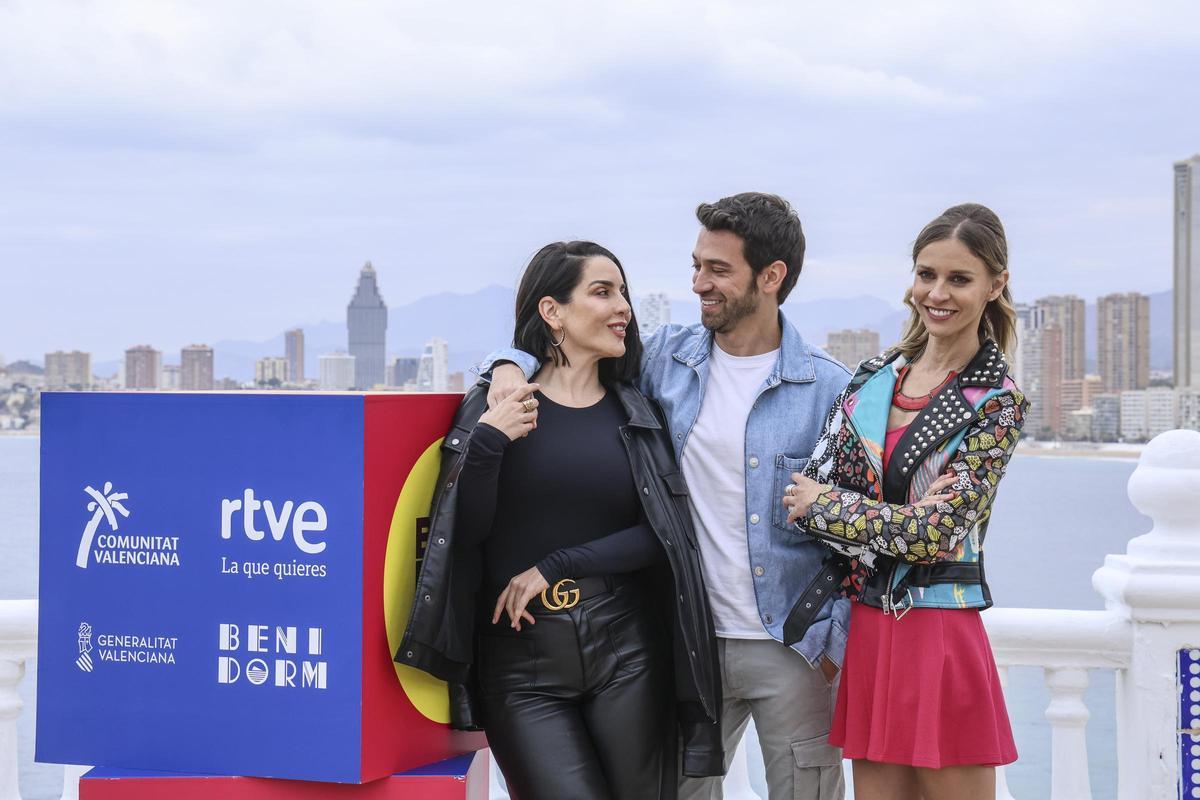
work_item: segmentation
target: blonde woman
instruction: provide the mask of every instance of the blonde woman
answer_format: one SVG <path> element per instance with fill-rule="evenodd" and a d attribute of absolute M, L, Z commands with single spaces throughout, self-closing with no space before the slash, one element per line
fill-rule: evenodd
<path fill-rule="evenodd" d="M 838 581 L 853 599 L 850 632 L 830 741 L 854 761 L 854 785 L 858 800 L 983 800 L 994 797 L 994 767 L 1015 761 L 1017 755 L 992 653 L 979 613 L 992 604 L 983 569 L 983 547 L 991 504 L 1015 446 L 1029 406 L 1009 376 L 1005 353 L 1015 345 L 1015 315 L 1008 286 L 1007 244 L 1000 219 L 983 205 L 964 204 L 949 209 L 924 227 L 913 246 L 913 282 L 904 299 L 912 314 L 900 344 L 862 364 L 829 415 L 825 431 L 805 474 L 795 473 L 783 502 L 797 528 L 834 548 L 844 571 L 830 570 L 818 577 L 832 587 Z M 822 590 L 809 587 L 792 613 L 799 620 Z"/>

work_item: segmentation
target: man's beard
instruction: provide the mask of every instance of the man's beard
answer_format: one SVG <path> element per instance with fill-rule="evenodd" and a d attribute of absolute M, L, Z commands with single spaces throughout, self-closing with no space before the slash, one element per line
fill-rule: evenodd
<path fill-rule="evenodd" d="M 761 300 L 755 281 L 752 277 L 746 292 L 734 301 L 726 296 L 721 313 L 707 316 L 702 315 L 702 323 L 709 330 L 715 333 L 728 334 L 745 318 L 755 313 Z"/>

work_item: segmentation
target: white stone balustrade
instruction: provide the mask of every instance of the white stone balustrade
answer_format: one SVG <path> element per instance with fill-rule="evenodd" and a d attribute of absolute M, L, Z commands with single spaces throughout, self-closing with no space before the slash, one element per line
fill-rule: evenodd
<path fill-rule="evenodd" d="M 1200 797 L 1200 780 L 1189 784 L 1180 747 L 1200 749 L 1200 712 L 1180 720 L 1181 692 L 1200 694 L 1200 674 L 1181 674 L 1179 653 L 1200 647 L 1200 431 L 1167 431 L 1148 444 L 1129 482 L 1129 496 L 1135 507 L 1153 520 L 1153 530 L 1130 541 L 1125 555 L 1109 555 L 1093 577 L 1093 586 L 1105 600 L 1105 611 L 996 608 L 985 612 L 984 619 L 1004 684 L 1011 666 L 1043 667 L 1051 701 L 1045 713 L 1052 730 L 1051 800 L 1091 800 L 1084 730 L 1090 714 L 1083 700 L 1091 669 L 1110 669 L 1116 672 L 1116 727 L 1118 763 L 1118 800 L 1175 800 Z M 36 600 L 0 601 L 0 800 L 18 800 L 16 719 L 22 707 L 15 688 L 23 676 L 25 661 L 36 655 Z M 739 750 L 727 786 L 727 797 L 753 798 L 745 751 L 758 745 L 747 739 Z M 1001 770 L 997 782 L 997 800 L 1013 800 Z M 63 797 L 71 796 L 78 771 L 68 771 Z M 492 798 L 506 797 L 498 782 L 493 782 Z"/>
<path fill-rule="evenodd" d="M 25 674 L 25 662 L 36 656 L 37 626 L 37 605 L 36 600 L 0 601 L 0 800 L 20 800 L 18 781 L 18 735 L 17 722 L 23 705 L 16 688 Z"/>

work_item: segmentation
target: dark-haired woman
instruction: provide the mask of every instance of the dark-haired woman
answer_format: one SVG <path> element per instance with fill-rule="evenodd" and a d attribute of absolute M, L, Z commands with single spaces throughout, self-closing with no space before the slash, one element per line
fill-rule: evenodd
<path fill-rule="evenodd" d="M 923 228 L 913 247 L 913 283 L 904 298 L 912 313 L 900 344 L 861 365 L 835 406 L 805 476 L 797 473 L 783 501 L 799 528 L 854 561 L 844 585 L 855 601 L 831 738 L 854 763 L 855 795 L 862 800 L 993 799 L 996 767 L 1016 760 L 1016 752 L 993 657 L 979 613 L 992 604 L 983 569 L 983 548 L 991 505 L 1022 428 L 1028 404 L 1009 376 L 1005 353 L 1015 345 L 1015 315 L 1008 286 L 1007 245 L 1000 219 L 984 206 L 969 204 L 952 207 Z M 841 578 L 832 568 L 823 580 Z"/>
<path fill-rule="evenodd" d="M 517 390 L 489 411 L 482 386 L 467 393 L 445 445 L 442 475 L 412 618 L 396 658 L 451 682 L 452 715 L 458 728 L 481 724 L 513 795 L 520 800 L 610 798 L 614 800 L 673 797 L 679 773 L 677 718 L 684 733 L 683 770 L 690 774 L 721 774 L 723 762 L 715 716 L 720 704 L 713 631 L 683 487 L 663 417 L 632 385 L 642 354 L 623 269 L 613 253 L 591 242 L 548 244 L 529 263 L 518 289 L 514 340 L 517 348 L 545 357 L 534 384 Z"/>

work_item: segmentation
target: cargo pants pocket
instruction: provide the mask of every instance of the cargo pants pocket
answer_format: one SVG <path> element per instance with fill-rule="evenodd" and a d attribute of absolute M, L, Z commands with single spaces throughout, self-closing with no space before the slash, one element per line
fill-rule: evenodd
<path fill-rule="evenodd" d="M 791 746 L 795 762 L 794 787 L 794 800 L 830 800 L 843 798 L 845 790 L 842 763 L 842 756 L 840 748 L 829 745 L 827 734 L 792 743 Z"/>

